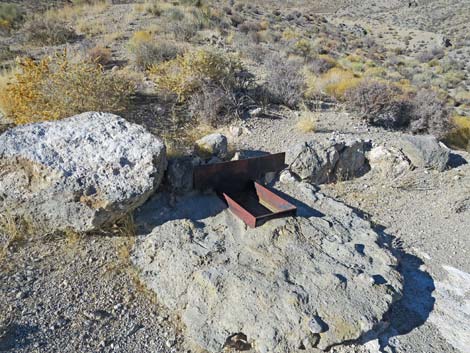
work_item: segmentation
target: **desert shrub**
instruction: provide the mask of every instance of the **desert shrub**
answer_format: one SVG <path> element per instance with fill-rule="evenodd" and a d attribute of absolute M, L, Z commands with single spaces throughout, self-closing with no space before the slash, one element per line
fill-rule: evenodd
<path fill-rule="evenodd" d="M 0 32 L 7 32 L 14 28 L 17 28 L 19 24 L 23 21 L 24 17 L 24 12 L 18 5 L 10 3 L 0 3 Z"/>
<path fill-rule="evenodd" d="M 268 51 L 266 47 L 255 41 L 248 35 L 238 32 L 236 32 L 227 37 L 227 43 L 231 44 L 232 48 L 234 48 L 239 54 L 245 58 L 248 58 L 258 63 L 262 63 L 263 62 Z"/>
<path fill-rule="evenodd" d="M 185 17 L 180 21 L 172 21 L 168 22 L 165 26 L 165 31 L 172 34 L 176 40 L 184 41 L 188 41 L 195 36 L 200 29 L 202 29 L 200 22 L 191 16 L 189 17 Z"/>
<path fill-rule="evenodd" d="M 217 85 L 203 84 L 198 92 L 191 97 L 188 103 L 188 109 L 190 116 L 207 125 L 214 126 L 227 123 L 232 115 L 236 110 L 236 100 L 233 99 L 229 91 L 224 90 L 224 88 Z"/>
<path fill-rule="evenodd" d="M 290 41 L 295 40 L 300 38 L 300 33 L 297 31 L 289 27 L 282 32 L 282 39 L 286 41 Z"/>
<path fill-rule="evenodd" d="M 446 141 L 450 146 L 466 150 L 470 153 L 470 117 L 461 116 L 457 116 L 452 118 L 452 129 L 446 138 Z"/>
<path fill-rule="evenodd" d="M 315 131 L 316 125 L 316 121 L 317 117 L 316 113 L 312 112 L 308 110 L 303 110 L 300 114 L 299 120 L 298 121 L 296 125 L 297 129 L 301 131 L 302 132 L 306 133 Z"/>
<path fill-rule="evenodd" d="M 184 19 L 185 17 L 183 10 L 177 7 L 170 7 L 164 12 L 164 16 L 168 18 L 169 20 L 174 21 L 180 21 Z"/>
<path fill-rule="evenodd" d="M 320 75 L 326 72 L 336 66 L 336 60 L 331 57 L 327 55 L 317 55 L 319 56 L 313 58 L 308 61 L 307 66 L 308 69 L 317 75 Z"/>
<path fill-rule="evenodd" d="M 101 65 L 106 65 L 110 63 L 111 61 L 112 54 L 110 49 L 100 46 L 95 46 L 95 47 L 89 50 L 87 54 L 87 57 L 90 62 L 95 63 Z"/>
<path fill-rule="evenodd" d="M 129 45 L 133 46 L 145 42 L 150 42 L 153 40 L 153 36 L 151 32 L 149 31 L 141 30 L 133 33 L 133 34 L 129 41 Z"/>
<path fill-rule="evenodd" d="M 398 128 L 406 126 L 409 122 L 409 114 L 410 104 L 408 100 L 403 94 L 400 89 L 393 85 L 383 82 L 371 80 L 365 80 L 348 90 L 345 95 L 345 100 L 349 108 L 359 113 L 369 124 L 389 128 Z"/>
<path fill-rule="evenodd" d="M 308 84 L 314 86 L 309 88 L 309 92 L 316 92 L 318 96 L 318 94 L 323 94 L 328 96 L 333 97 L 338 100 L 343 100 L 345 93 L 356 86 L 361 82 L 360 78 L 354 75 L 354 73 L 348 70 L 343 69 L 334 67 L 321 76 L 312 83 Z"/>
<path fill-rule="evenodd" d="M 132 90 L 130 82 L 116 73 L 106 73 L 101 66 L 84 62 L 70 63 L 65 54 L 55 58 L 45 58 L 38 62 L 28 59 L 21 62 L 19 71 L 14 78 L 0 93 L 0 106 L 7 117 L 17 124 L 48 120 L 56 120 L 87 111 L 119 111 L 125 108 Z"/>
<path fill-rule="evenodd" d="M 156 16 L 161 16 L 163 13 L 164 12 L 164 8 L 161 6 L 160 1 L 154 0 L 150 0 L 152 1 L 146 1 L 146 2 L 143 7 L 143 11 L 149 14 Z"/>
<path fill-rule="evenodd" d="M 306 88 L 303 76 L 301 72 L 302 64 L 299 60 L 290 60 L 278 54 L 273 54 L 266 59 L 265 66 L 268 74 L 265 85 L 268 97 L 272 103 L 283 104 L 289 107 L 296 107 L 301 101 Z"/>
<path fill-rule="evenodd" d="M 9 47 L 10 46 L 6 46 L 0 45 L 0 63 L 2 63 L 2 62 L 14 59 L 16 55 L 15 52 L 11 51 Z"/>
<path fill-rule="evenodd" d="M 178 104 L 188 108 L 182 109 L 188 112 L 190 117 L 200 122 L 214 126 L 225 123 L 235 116 L 241 116 L 252 102 L 251 93 L 253 86 L 253 77 L 245 71 L 238 58 L 218 51 L 201 49 L 197 51 L 185 53 L 172 60 L 155 65 L 149 70 L 152 77 L 159 88 L 175 96 Z"/>
<path fill-rule="evenodd" d="M 444 57 L 445 53 L 443 49 L 438 47 L 434 47 L 430 49 L 425 51 L 418 54 L 417 58 L 421 63 L 425 63 L 429 62 L 434 59 L 440 59 Z"/>
<path fill-rule="evenodd" d="M 187 6 L 201 7 L 203 5 L 203 1 L 201 0 L 178 0 L 179 4 Z"/>
<path fill-rule="evenodd" d="M 177 55 L 181 53 L 180 48 L 175 43 L 165 40 L 155 41 L 151 36 L 145 40 L 131 40 L 129 43 L 129 50 L 132 62 L 134 66 L 142 70 L 147 70 L 153 65 L 176 58 Z"/>
<path fill-rule="evenodd" d="M 71 28 L 63 21 L 52 17 L 44 16 L 37 16 L 28 20 L 25 24 L 23 28 L 25 35 L 25 39 L 29 42 L 36 45 L 56 45 L 63 44 L 75 39 L 76 35 L 75 31 Z"/>
<path fill-rule="evenodd" d="M 457 85 L 463 81 L 466 77 L 465 73 L 463 71 L 451 70 L 444 74 L 444 79 L 447 84 L 453 87 Z"/>
<path fill-rule="evenodd" d="M 438 93 L 430 89 L 424 89 L 419 91 L 412 100 L 411 109 L 411 114 L 410 130 L 414 133 L 428 133 L 440 138 L 444 137 L 449 132 L 450 126 L 450 111 L 446 104 L 445 99 L 439 97 Z"/>
<path fill-rule="evenodd" d="M 246 21 L 238 26 L 238 28 L 242 33 L 246 34 L 250 32 L 257 32 L 261 30 L 262 28 L 260 23 L 259 22 L 251 21 Z"/>
<path fill-rule="evenodd" d="M 298 55 L 305 58 L 309 58 L 312 55 L 313 51 L 313 47 L 312 43 L 308 40 L 304 38 L 301 38 L 294 43 L 291 48 L 291 52 L 296 55 Z"/>
<path fill-rule="evenodd" d="M 106 2 L 106 0 L 71 0 L 72 4 L 77 6 L 88 5 L 93 5 Z"/>
<path fill-rule="evenodd" d="M 179 101 L 185 101 L 194 93 L 201 89 L 204 84 L 210 83 L 220 86 L 233 87 L 237 86 L 239 77 L 243 71 L 242 63 L 234 56 L 225 55 L 219 51 L 202 49 L 193 52 L 189 52 L 178 56 L 174 59 L 160 64 L 153 65 L 150 70 L 152 76 L 159 88 L 170 92 L 176 95 Z"/>
<path fill-rule="evenodd" d="M 467 90 L 462 88 L 458 88 L 455 92 L 454 97 L 456 101 L 460 104 L 470 104 L 470 91 Z"/>

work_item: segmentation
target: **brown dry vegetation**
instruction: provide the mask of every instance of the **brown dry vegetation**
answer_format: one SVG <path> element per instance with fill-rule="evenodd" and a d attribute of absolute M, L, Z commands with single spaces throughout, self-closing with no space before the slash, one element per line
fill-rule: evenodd
<path fill-rule="evenodd" d="M 337 23 L 315 13 L 316 6 L 298 0 L 296 7 L 303 11 L 282 4 L 234 1 L 182 1 L 174 2 L 150 0 L 129 5 L 112 4 L 106 1 L 78 0 L 64 6 L 59 5 L 33 17 L 30 6 L 0 6 L 0 20 L 8 21 L 8 36 L 22 35 L 26 41 L 18 43 L 22 57 L 34 52 L 34 59 L 19 60 L 19 71 L 3 92 L 0 102 L 4 114 L 17 123 L 60 118 L 85 110 L 99 110 L 120 111 L 126 118 L 146 125 L 155 133 L 185 140 L 184 132 L 195 129 L 199 124 L 217 126 L 228 124 L 231 120 L 246 116 L 249 110 L 257 106 L 276 108 L 283 105 L 295 110 L 302 106 L 316 107 L 318 101 L 331 101 L 361 115 L 371 124 L 393 129 L 407 129 L 416 133 L 432 133 L 452 141 L 453 145 L 465 148 L 465 131 L 456 133 L 462 124 L 451 123 L 450 115 L 470 116 L 468 78 L 465 67 L 449 56 L 449 50 L 439 45 L 411 50 L 382 46 L 380 37 L 359 26 Z M 54 52 L 60 52 L 64 43 L 71 47 L 67 65 L 53 62 Z M 424 102 L 434 111 L 425 112 L 412 108 Z M 159 113 L 147 115 L 157 101 Z M 93 43 L 85 49 L 80 49 L 85 39 Z M 13 55 L 0 45 L 10 62 Z M 136 81 L 136 90 L 130 89 L 129 80 Z M 33 46 L 47 46 L 49 50 L 37 50 Z M 73 92 L 64 97 L 57 92 Z M 413 41 L 412 33 L 405 41 Z M 368 105 L 370 98 L 375 104 Z"/>

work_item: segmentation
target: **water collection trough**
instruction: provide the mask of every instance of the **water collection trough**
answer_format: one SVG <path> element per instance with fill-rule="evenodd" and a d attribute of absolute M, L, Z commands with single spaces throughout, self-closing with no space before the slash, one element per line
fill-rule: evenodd
<path fill-rule="evenodd" d="M 200 166 L 196 167 L 193 175 L 194 187 L 200 190 L 213 189 L 228 206 L 231 212 L 252 228 L 259 226 L 271 219 L 296 215 L 297 208 L 282 197 L 273 189 L 264 185 L 259 181 L 267 173 L 280 171 L 285 168 L 285 153 L 278 153 L 264 156 Z"/>

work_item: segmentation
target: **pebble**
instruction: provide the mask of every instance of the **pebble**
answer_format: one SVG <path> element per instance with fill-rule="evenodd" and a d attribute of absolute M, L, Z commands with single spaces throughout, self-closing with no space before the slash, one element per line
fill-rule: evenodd
<path fill-rule="evenodd" d="M 230 133 L 233 137 L 238 137 L 242 135 L 243 131 L 243 129 L 239 127 L 233 126 L 232 125 L 229 129 Z"/>
<path fill-rule="evenodd" d="M 27 293 L 23 291 L 21 291 L 16 294 L 16 299 L 23 299 L 27 297 Z"/>
<path fill-rule="evenodd" d="M 256 117 L 260 115 L 261 115 L 262 111 L 262 108 L 259 107 L 254 109 L 249 112 L 252 117 Z"/>
<path fill-rule="evenodd" d="M 168 339 L 170 340 L 166 340 L 165 345 L 169 348 L 173 347 L 176 343 L 176 340 L 172 339 Z"/>

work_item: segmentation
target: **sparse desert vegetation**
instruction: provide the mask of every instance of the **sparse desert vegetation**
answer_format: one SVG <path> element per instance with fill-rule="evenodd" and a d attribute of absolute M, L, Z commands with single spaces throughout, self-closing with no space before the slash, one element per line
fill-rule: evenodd
<path fill-rule="evenodd" d="M 286 353 L 295 351 L 340 353 L 384 351 L 425 353 L 458 352 L 469 337 L 457 313 L 470 314 L 457 305 L 470 295 L 467 287 L 450 290 L 452 284 L 470 281 L 467 251 L 470 204 L 470 41 L 466 24 L 470 19 L 470 4 L 463 0 L 390 1 L 300 0 L 282 2 L 271 0 L 10 0 L 0 3 L 0 299 L 0 351 L 25 352 L 158 352 L 236 351 Z M 266 153 L 286 152 L 286 169 L 261 178 L 298 206 L 298 215 L 252 231 L 227 217 L 212 193 L 193 193 L 193 168 L 260 156 Z"/>

